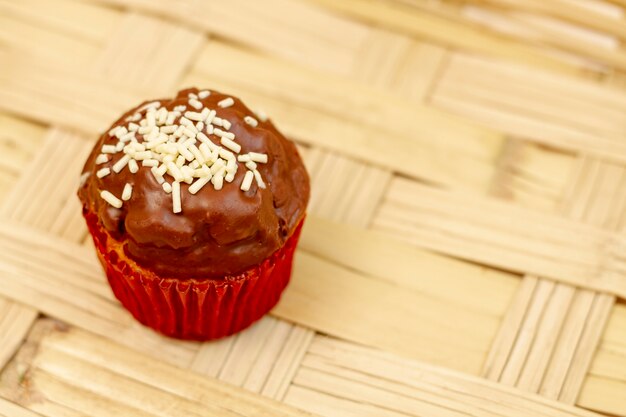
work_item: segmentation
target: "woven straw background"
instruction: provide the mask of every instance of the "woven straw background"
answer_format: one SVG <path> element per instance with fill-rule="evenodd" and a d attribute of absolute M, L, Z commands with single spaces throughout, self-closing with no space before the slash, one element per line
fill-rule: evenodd
<path fill-rule="evenodd" d="M 0 0 L 0 417 L 157 416 L 455 416 L 626 416 L 626 147 L 626 0 L 195 0 Z M 299 146 L 312 178 L 313 196 L 292 282 L 277 309 L 246 332 L 212 343 L 198 344 L 165 339 L 138 325 L 112 297 L 89 242 L 75 193 L 81 166 L 95 139 L 121 111 L 145 99 L 168 95 L 185 86 L 211 87 L 239 96 L 254 108 L 263 109 Z"/>

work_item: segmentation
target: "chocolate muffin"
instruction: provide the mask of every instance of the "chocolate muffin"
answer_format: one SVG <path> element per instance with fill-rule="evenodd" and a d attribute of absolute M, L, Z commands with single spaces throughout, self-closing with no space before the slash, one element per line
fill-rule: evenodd
<path fill-rule="evenodd" d="M 121 116 L 98 140 L 85 164 L 78 193 L 86 221 L 113 292 L 123 305 L 142 323 L 164 334 L 179 338 L 205 340 L 226 336 L 246 327 L 270 310 L 278 301 L 290 278 L 293 255 L 305 215 L 309 194 L 309 179 L 295 145 L 284 137 L 264 115 L 252 113 L 239 99 L 213 91 L 193 89 L 181 90 L 175 98 L 145 102 Z"/>

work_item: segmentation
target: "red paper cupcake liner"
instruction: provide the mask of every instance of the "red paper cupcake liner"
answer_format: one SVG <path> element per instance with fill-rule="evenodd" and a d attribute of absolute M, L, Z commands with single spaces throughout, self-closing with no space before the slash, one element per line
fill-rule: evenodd
<path fill-rule="evenodd" d="M 300 235 L 302 220 L 285 245 L 261 263 L 239 274 L 226 276 L 220 279 L 182 279 L 163 277 L 143 268 L 127 257 L 120 242 L 111 237 L 99 222 L 95 214 L 86 211 L 84 215 L 109 283 L 117 299 L 139 322 L 165 335 L 181 339 L 200 340 L 210 340 L 230 335 L 247 327 L 267 313 L 279 300 L 290 279 L 294 252 Z"/>

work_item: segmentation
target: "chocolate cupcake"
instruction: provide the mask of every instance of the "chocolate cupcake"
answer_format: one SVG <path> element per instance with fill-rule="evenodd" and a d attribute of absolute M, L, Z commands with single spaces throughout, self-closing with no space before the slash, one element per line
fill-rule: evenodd
<path fill-rule="evenodd" d="M 309 196 L 309 179 L 297 150 L 263 115 L 253 113 L 239 99 L 209 90 L 186 89 L 173 98 L 146 102 L 124 114 L 100 137 L 85 164 L 78 193 L 83 206 L 83 214 L 114 294 L 138 321 L 166 335 L 184 339 L 207 340 L 225 336 L 245 328 L 269 311 L 278 301 L 290 278 L 293 254 L 302 225 Z"/>

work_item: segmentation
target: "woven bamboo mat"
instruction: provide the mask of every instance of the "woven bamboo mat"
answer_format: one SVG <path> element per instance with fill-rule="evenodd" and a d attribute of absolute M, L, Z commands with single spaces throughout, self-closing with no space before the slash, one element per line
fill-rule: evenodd
<path fill-rule="evenodd" d="M 228 0 L 0 0 L 0 417 L 157 416 L 561 416 L 626 415 L 626 209 L 626 1 L 622 0 Z M 138 325 L 114 300 L 92 250 L 75 193 L 80 168 L 95 138 L 121 111 L 144 99 L 171 94 L 180 88 L 193 85 L 224 90 L 265 111 L 300 148 L 312 178 L 313 194 L 292 283 L 274 312 L 249 329 L 225 340 L 202 344 L 165 339 Z"/>

